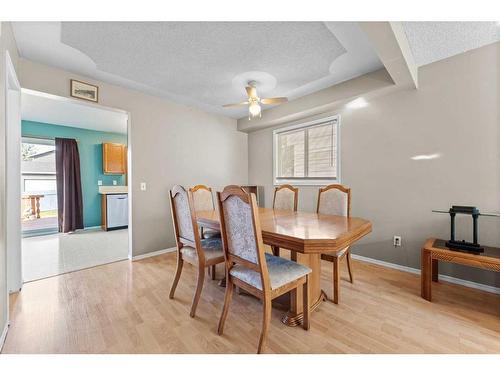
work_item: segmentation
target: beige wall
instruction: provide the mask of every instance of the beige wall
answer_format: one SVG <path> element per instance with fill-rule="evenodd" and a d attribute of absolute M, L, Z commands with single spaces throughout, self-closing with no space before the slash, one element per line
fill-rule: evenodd
<path fill-rule="evenodd" d="M 129 139 L 132 152 L 132 182 L 133 212 L 132 228 L 133 232 L 133 256 L 172 247 L 175 243 L 168 200 L 168 191 L 174 183 L 188 186 L 200 183 L 218 187 L 230 184 L 247 184 L 248 174 L 247 134 L 236 131 L 236 120 L 210 114 L 162 99 L 76 75 L 69 72 L 20 59 L 20 79 L 22 87 L 62 96 L 69 96 L 69 79 L 74 78 L 99 85 L 100 104 L 129 111 L 131 115 L 131 132 Z M 147 191 L 140 191 L 140 185 L 143 181 L 147 183 Z"/>
<path fill-rule="evenodd" d="M 0 24 L 1 31 L 0 40 L 0 156 L 0 248 L 0 335 L 1 335 L 7 322 L 7 288 L 6 284 L 7 280 L 5 235 L 6 231 L 5 221 L 6 217 L 5 182 L 5 173 L 6 169 L 5 158 L 5 142 L 6 138 L 5 119 L 5 67 L 6 51 L 8 51 L 13 61 L 14 67 L 17 71 L 18 63 L 18 58 L 17 47 L 12 32 L 10 23 L 2 22 Z"/>
<path fill-rule="evenodd" d="M 355 246 L 353 252 L 360 255 L 416 268 L 420 268 L 420 249 L 425 239 L 434 236 L 445 238 L 449 237 L 449 216 L 430 213 L 433 208 L 447 208 L 454 204 L 475 205 L 484 211 L 500 211 L 500 42 L 419 68 L 419 89 L 403 91 L 372 99 L 367 107 L 355 110 L 340 108 L 333 112 L 341 115 L 341 138 L 342 182 L 353 189 L 352 215 L 371 219 L 374 231 Z M 249 133 L 249 183 L 264 186 L 266 206 L 271 206 L 273 187 L 272 174 L 272 129 Z M 453 276 L 500 287 L 500 274 L 476 269 L 444 265 L 441 272 Z M 500 246 L 500 219 L 481 217 L 479 222 L 481 243 Z M 318 187 L 300 187 L 299 210 L 315 211 Z M 459 232 L 470 239 L 471 224 L 462 217 L 459 221 Z M 410 158 L 415 155 L 441 153 L 438 159 L 415 161 Z M 394 235 L 402 235 L 403 247 L 394 248 L 392 244 Z"/>

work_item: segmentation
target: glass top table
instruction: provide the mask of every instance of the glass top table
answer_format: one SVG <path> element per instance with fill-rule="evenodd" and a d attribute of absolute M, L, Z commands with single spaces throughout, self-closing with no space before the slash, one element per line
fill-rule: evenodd
<path fill-rule="evenodd" d="M 496 217 L 500 217 L 500 213 L 485 213 L 481 212 L 477 215 L 481 216 Z M 438 213 L 442 213 L 449 214 L 450 212 L 450 210 L 448 209 L 433 209 L 432 212 Z"/>

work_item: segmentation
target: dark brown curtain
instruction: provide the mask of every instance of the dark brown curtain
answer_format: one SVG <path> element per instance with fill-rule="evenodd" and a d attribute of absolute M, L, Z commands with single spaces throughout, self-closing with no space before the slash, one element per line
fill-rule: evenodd
<path fill-rule="evenodd" d="M 58 210 L 59 232 L 65 233 L 79 229 L 83 229 L 83 205 L 81 181 L 80 168 L 80 162 L 77 142 L 73 139 L 61 138 L 55 138 L 56 152 L 56 172 L 57 194 Z"/>

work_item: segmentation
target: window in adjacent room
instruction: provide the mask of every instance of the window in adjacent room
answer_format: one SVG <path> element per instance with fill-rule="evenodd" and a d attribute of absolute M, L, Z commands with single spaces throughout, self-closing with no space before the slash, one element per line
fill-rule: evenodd
<path fill-rule="evenodd" d="M 333 116 L 328 118 L 284 128 L 274 130 L 274 184 L 281 184 L 287 183 L 298 185 L 320 185 L 340 182 L 339 124 L 340 120 L 339 116 Z"/>

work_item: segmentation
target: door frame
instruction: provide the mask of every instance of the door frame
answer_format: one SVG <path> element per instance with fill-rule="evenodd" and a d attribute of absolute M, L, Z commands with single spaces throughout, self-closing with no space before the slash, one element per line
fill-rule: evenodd
<path fill-rule="evenodd" d="M 0 351 L 4 343 L 10 323 L 10 315 L 9 296 L 11 288 L 21 288 L 22 282 L 19 286 L 19 280 L 23 281 L 20 269 L 21 236 L 20 227 L 20 204 L 18 205 L 17 210 L 10 199 L 11 194 L 17 195 L 16 189 L 20 192 L 20 157 L 18 153 L 18 161 L 8 155 L 16 152 L 11 140 L 16 138 L 16 134 L 20 135 L 20 106 L 21 88 L 9 51 L 5 50 L 5 57 L 5 73 L 4 77 L 5 81 L 5 111 L 4 115 L 5 127 L 5 144 L 4 155 L 5 159 L 4 170 L 4 199 L 5 215 L 3 212 L 0 222 L 4 222 L 2 239 L 5 246 L 5 271 L 6 317 L 5 326 L 0 328 Z M 18 165 L 19 180 L 15 179 L 17 165 Z M 18 129 L 14 128 L 17 122 Z M 14 178 L 10 175 L 14 172 Z M 16 221 L 19 227 L 16 229 Z M 19 143 L 17 147 L 21 147 Z M 20 194 L 18 202 L 20 202 Z"/>
<path fill-rule="evenodd" d="M 131 140 L 131 116 L 130 112 L 122 109 L 106 106 L 73 98 L 56 95 L 36 90 L 29 89 L 21 87 L 21 93 L 27 93 L 44 97 L 62 102 L 69 102 L 110 111 L 122 113 L 127 115 L 127 174 L 128 198 L 128 214 L 129 218 L 128 227 L 128 259 L 132 259 L 132 204 L 133 200 L 132 193 L 132 172 L 133 174 L 132 165 L 132 152 L 133 148 Z M 18 144 L 21 145 L 21 137 L 19 137 Z M 19 168 L 19 188 L 20 184 L 20 166 Z M 20 194 L 18 202 L 20 202 L 21 196 Z M 21 233 L 21 228 L 18 232 Z"/>
<path fill-rule="evenodd" d="M 20 183 L 21 175 L 20 145 L 21 139 L 21 87 L 14 67 L 9 52 L 6 50 L 5 89 L 5 96 L 6 152 L 6 175 L 5 179 L 6 189 L 6 239 L 7 257 L 6 261 L 7 267 L 7 288 L 9 294 L 20 291 L 22 287 L 21 244 L 21 225 L 20 220 L 21 214 L 20 209 L 21 195 Z"/>

